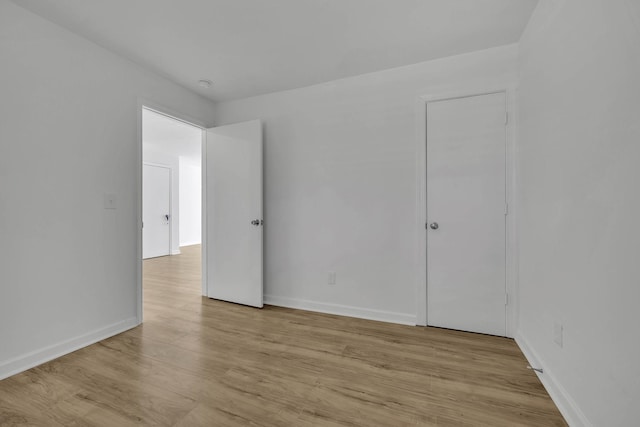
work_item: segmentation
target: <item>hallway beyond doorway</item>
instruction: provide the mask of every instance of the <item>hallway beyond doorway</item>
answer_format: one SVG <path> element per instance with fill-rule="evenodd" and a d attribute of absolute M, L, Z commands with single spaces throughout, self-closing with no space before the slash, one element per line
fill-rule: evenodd
<path fill-rule="evenodd" d="M 174 309 L 193 304 L 201 304 L 201 245 L 180 246 L 180 255 L 143 260 L 143 287 L 144 293 L 143 297 L 144 321 L 145 325 L 154 321 L 156 315 L 169 315 L 167 309 Z"/>

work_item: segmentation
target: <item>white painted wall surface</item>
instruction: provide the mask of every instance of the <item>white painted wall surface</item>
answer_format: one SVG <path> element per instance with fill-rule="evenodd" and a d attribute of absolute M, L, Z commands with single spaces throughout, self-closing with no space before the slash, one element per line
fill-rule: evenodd
<path fill-rule="evenodd" d="M 171 168 L 171 216 L 170 220 L 171 228 L 171 255 L 180 254 L 180 218 L 181 214 L 179 200 L 179 178 L 180 174 L 179 169 L 179 157 L 171 153 L 165 151 L 151 144 L 143 144 L 143 161 L 147 163 L 166 166 Z"/>
<path fill-rule="evenodd" d="M 417 266 L 415 255 L 417 233 L 416 220 L 416 97 L 436 91 L 459 89 L 461 85 L 489 85 L 514 80 L 517 54 L 517 46 L 508 46 L 360 76 L 295 90 L 217 104 L 216 115 L 218 125 L 259 118 L 265 124 L 265 302 L 406 323 L 415 323 Z M 329 272 L 336 272 L 336 285 L 328 285 Z"/>
<path fill-rule="evenodd" d="M 519 135 L 520 207 L 520 330 L 518 341 L 532 359 L 545 371 L 541 377 L 572 426 L 637 426 L 640 419 L 640 313 L 638 306 L 640 299 L 640 194 L 638 190 L 640 177 L 640 2 L 627 0 L 541 0 L 521 42 Z M 556 345 L 553 338 L 554 321 L 563 325 L 563 347 Z"/>
<path fill-rule="evenodd" d="M 201 230 L 201 217 L 202 181 L 201 166 L 196 164 L 183 157 L 179 157 L 179 194 L 180 216 L 179 224 L 180 234 L 180 246 L 184 246 L 200 244 L 202 235 Z"/>
<path fill-rule="evenodd" d="M 137 137 L 138 98 L 142 97 L 205 122 L 213 117 L 212 105 L 198 96 L 4 0 L 0 0 L 0 189 L 0 367 L 0 378 L 50 358 L 135 325 L 137 321 L 136 260 L 138 256 L 139 149 Z M 116 195 L 117 209 L 104 209 L 104 193 Z"/>

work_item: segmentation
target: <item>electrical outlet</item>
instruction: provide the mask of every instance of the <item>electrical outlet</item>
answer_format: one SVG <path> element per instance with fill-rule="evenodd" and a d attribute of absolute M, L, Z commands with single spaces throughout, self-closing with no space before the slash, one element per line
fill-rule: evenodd
<path fill-rule="evenodd" d="M 104 194 L 104 209 L 116 209 L 117 205 L 117 199 L 115 194 Z"/>
<path fill-rule="evenodd" d="M 563 346 L 563 327 L 562 323 L 554 322 L 553 333 L 553 339 L 554 341 L 558 346 L 562 348 Z"/>
<path fill-rule="evenodd" d="M 331 285 L 335 285 L 336 283 L 336 272 L 329 272 L 328 275 L 328 284 Z"/>

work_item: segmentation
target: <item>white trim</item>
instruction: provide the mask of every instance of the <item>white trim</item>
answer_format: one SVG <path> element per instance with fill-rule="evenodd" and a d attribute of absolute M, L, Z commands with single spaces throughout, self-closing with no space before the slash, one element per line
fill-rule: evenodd
<path fill-rule="evenodd" d="M 159 114 L 166 116 L 172 119 L 180 121 L 184 123 L 201 129 L 206 131 L 207 125 L 201 121 L 180 112 L 172 109 L 164 105 L 156 103 L 151 100 L 143 98 L 139 98 L 138 103 L 141 109 L 147 109 Z"/>
<path fill-rule="evenodd" d="M 513 337 L 517 328 L 517 246 L 516 223 L 516 158 L 515 154 L 516 146 L 515 131 L 516 127 L 515 100 L 515 84 L 510 81 L 505 83 L 492 85 L 463 87 L 455 90 L 439 90 L 417 97 L 415 106 L 416 116 L 416 180 L 417 184 L 416 205 L 416 234 L 415 249 L 417 270 L 416 279 L 416 325 L 427 326 L 427 234 L 425 226 L 427 221 L 426 202 L 426 127 L 427 123 L 426 108 L 428 102 L 432 102 L 501 92 L 506 94 L 506 111 L 509 118 L 506 128 L 507 163 L 506 168 L 507 178 L 506 201 L 509 206 L 509 214 L 506 218 L 507 237 L 506 244 L 506 291 L 509 295 L 509 302 L 506 313 L 506 336 Z"/>
<path fill-rule="evenodd" d="M 203 147 L 204 147 L 206 124 L 199 120 L 143 97 L 138 97 L 137 102 L 137 139 L 138 143 L 137 152 L 137 173 L 136 184 L 137 192 L 136 196 L 138 225 L 137 223 L 137 261 L 136 270 L 137 292 L 137 318 L 140 325 L 143 321 L 143 299 L 142 254 L 142 182 L 143 160 L 143 110 L 147 109 L 166 116 L 201 129 L 203 136 Z M 205 243 L 203 240 L 202 245 L 202 251 L 203 259 L 206 252 Z M 203 195 L 205 189 L 203 181 Z M 204 204 L 204 198 L 202 202 Z"/>
<path fill-rule="evenodd" d="M 507 246 L 506 257 L 508 303 L 506 333 L 508 337 L 514 337 L 518 330 L 519 296 L 519 249 L 517 229 L 519 209 L 517 193 L 518 188 L 518 177 L 517 152 L 518 148 L 516 131 L 518 123 L 517 104 L 517 90 L 515 84 L 506 88 L 506 95 L 508 120 L 506 132 L 507 138 L 507 201 L 508 205 L 507 226 Z"/>
<path fill-rule="evenodd" d="M 143 159 L 143 110 L 146 103 L 142 99 L 138 99 L 137 112 L 137 144 L 136 175 L 136 197 L 135 201 L 137 210 L 136 214 L 137 220 L 136 264 L 136 312 L 138 325 L 143 322 L 143 292 L 142 263 L 143 259 L 142 246 L 142 213 Z"/>
<path fill-rule="evenodd" d="M 269 295 L 264 295 L 264 304 L 323 313 L 380 321 L 415 326 L 416 320 L 415 315 L 409 314 L 385 311 L 337 304 L 318 302 L 307 300 Z"/>
<path fill-rule="evenodd" d="M 203 130 L 202 134 L 201 149 L 201 221 L 201 278 L 202 296 L 208 296 L 208 279 L 207 274 L 208 254 L 206 242 L 207 238 L 207 184 L 207 131 Z"/>
<path fill-rule="evenodd" d="M 7 361 L 0 364 L 0 380 L 6 378 L 70 353 L 77 350 L 126 331 L 139 325 L 137 317 L 133 317 L 102 328 L 101 328 L 80 336 L 66 340 L 26 354 Z"/>
<path fill-rule="evenodd" d="M 427 326 L 427 290 L 426 286 L 427 278 L 426 263 L 427 259 L 426 247 L 427 249 L 426 238 L 426 166 L 426 101 L 424 97 L 418 97 L 416 100 L 416 117 L 415 121 L 416 125 L 416 178 L 417 182 L 416 189 L 416 231 L 415 248 L 417 272 L 416 279 L 416 324 L 422 326 Z"/>
<path fill-rule="evenodd" d="M 143 165 L 153 166 L 156 167 L 160 167 L 169 169 L 173 171 L 173 170 L 172 166 L 165 164 L 161 163 L 157 163 L 153 162 L 143 161 Z"/>
<path fill-rule="evenodd" d="M 532 367 L 543 369 L 543 373 L 536 372 L 536 374 L 551 398 L 567 422 L 572 427 L 593 427 L 593 425 L 582 411 L 566 390 L 562 386 L 549 368 L 537 354 L 520 331 L 516 335 L 515 340 L 527 360 Z"/>

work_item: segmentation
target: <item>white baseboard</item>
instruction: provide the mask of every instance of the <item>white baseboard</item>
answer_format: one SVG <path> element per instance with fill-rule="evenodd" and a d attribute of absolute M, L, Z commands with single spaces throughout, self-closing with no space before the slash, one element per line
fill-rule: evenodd
<path fill-rule="evenodd" d="M 349 306 L 336 304 L 332 304 L 292 298 L 282 297 L 270 295 L 264 295 L 264 304 L 317 312 L 358 318 L 416 326 L 416 316 L 407 314 Z"/>
<path fill-rule="evenodd" d="M 537 368 L 543 368 L 543 374 L 535 372 L 545 388 L 567 422 L 572 427 L 593 427 L 593 425 L 588 419 L 568 393 L 557 380 L 550 369 L 539 357 L 522 334 L 519 331 L 516 335 L 515 340 L 531 366 Z"/>
<path fill-rule="evenodd" d="M 4 362 L 0 362 L 0 380 L 4 379 L 44 363 L 105 339 L 123 332 L 137 326 L 139 323 L 137 317 L 133 317 L 128 319 L 88 333 L 26 354 Z"/>
<path fill-rule="evenodd" d="M 181 253 L 182 252 L 178 249 L 179 250 L 172 250 L 171 253 L 172 256 L 176 255 L 180 255 Z"/>

